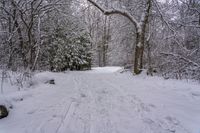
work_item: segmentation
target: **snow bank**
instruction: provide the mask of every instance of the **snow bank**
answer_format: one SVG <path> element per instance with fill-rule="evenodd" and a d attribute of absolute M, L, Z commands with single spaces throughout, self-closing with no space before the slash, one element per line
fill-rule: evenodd
<path fill-rule="evenodd" d="M 30 84 L 34 86 L 46 83 L 46 82 L 55 78 L 52 77 L 54 77 L 52 72 L 50 72 L 46 71 L 48 72 L 43 72 L 35 74 L 34 77 L 33 76 L 30 82 Z"/>
<path fill-rule="evenodd" d="M 90 72 L 95 73 L 113 73 L 118 72 L 123 70 L 123 67 L 96 67 L 91 69 L 93 70 Z"/>

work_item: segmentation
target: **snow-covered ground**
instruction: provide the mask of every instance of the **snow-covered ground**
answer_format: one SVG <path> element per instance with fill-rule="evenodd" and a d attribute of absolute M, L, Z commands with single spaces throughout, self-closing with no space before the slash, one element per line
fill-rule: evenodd
<path fill-rule="evenodd" d="M 14 105 L 12 110 L 10 108 L 10 115 L 6 118 L 0 120 L 0 133 L 200 133 L 200 84 L 196 83 L 187 83 L 183 81 L 169 80 L 164 80 L 158 77 L 132 76 L 130 72 L 124 73 L 119 73 L 120 68 L 110 67 L 104 68 L 96 68 L 91 71 L 79 72 L 54 73 L 48 72 L 38 73 L 33 79 L 34 86 L 26 89 L 20 92 L 16 92 L 17 88 L 13 87 L 14 91 L 5 92 L 4 97 L 0 96 L 0 102 Z M 44 81 L 51 78 L 55 78 L 55 85 L 45 84 Z"/>

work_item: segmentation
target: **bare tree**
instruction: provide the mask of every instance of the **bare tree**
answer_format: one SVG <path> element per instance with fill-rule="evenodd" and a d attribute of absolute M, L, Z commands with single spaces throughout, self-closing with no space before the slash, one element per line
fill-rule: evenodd
<path fill-rule="evenodd" d="M 140 73 L 142 68 L 143 68 L 143 59 L 144 47 L 145 39 L 146 27 L 148 23 L 148 20 L 150 12 L 152 5 L 152 0 L 147 0 L 146 5 L 146 7 L 139 20 L 139 21 L 132 15 L 127 11 L 124 10 L 114 9 L 109 10 L 105 9 L 101 6 L 92 0 L 87 0 L 96 7 L 102 12 L 106 15 L 109 15 L 118 14 L 128 18 L 132 23 L 136 29 L 136 46 L 135 53 L 134 68 L 133 72 L 136 74 L 138 74 Z"/>

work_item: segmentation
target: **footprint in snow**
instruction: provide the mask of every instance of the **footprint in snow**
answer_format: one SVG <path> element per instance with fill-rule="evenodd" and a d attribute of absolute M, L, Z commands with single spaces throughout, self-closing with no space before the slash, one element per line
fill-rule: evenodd
<path fill-rule="evenodd" d="M 151 108 L 155 109 L 156 107 L 156 105 L 152 104 L 147 105 Z"/>
<path fill-rule="evenodd" d="M 83 98 L 87 97 L 86 94 L 81 93 L 80 96 Z"/>
<path fill-rule="evenodd" d="M 196 97 L 200 97 L 200 92 L 191 92 L 191 95 Z"/>

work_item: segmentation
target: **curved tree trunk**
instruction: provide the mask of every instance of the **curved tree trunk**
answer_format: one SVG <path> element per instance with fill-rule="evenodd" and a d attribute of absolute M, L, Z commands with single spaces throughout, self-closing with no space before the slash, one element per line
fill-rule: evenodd
<path fill-rule="evenodd" d="M 123 10 L 114 9 L 110 10 L 107 10 L 102 7 L 98 4 L 92 0 L 87 0 L 96 7 L 103 13 L 106 15 L 110 15 L 115 14 L 121 15 L 127 18 L 132 22 L 135 27 L 137 32 L 136 35 L 136 47 L 134 53 L 135 51 L 135 58 L 133 62 L 134 64 L 133 73 L 138 74 L 140 74 L 142 70 L 143 66 L 143 60 L 144 46 L 145 40 L 146 26 L 147 26 L 150 13 L 150 12 L 152 5 L 152 0 L 147 0 L 146 7 L 146 8 L 141 16 L 140 21 L 136 21 L 138 20 L 132 15 L 128 12 Z"/>
<path fill-rule="evenodd" d="M 140 74 L 142 72 L 143 66 L 143 62 L 144 48 L 145 40 L 146 28 L 147 26 L 150 13 L 152 0 L 148 0 L 147 3 L 147 8 L 142 16 L 140 22 L 141 23 L 139 27 L 139 28 L 136 29 L 137 32 L 136 37 L 136 42 L 135 55 L 134 66 L 133 73 L 138 74 Z"/>

